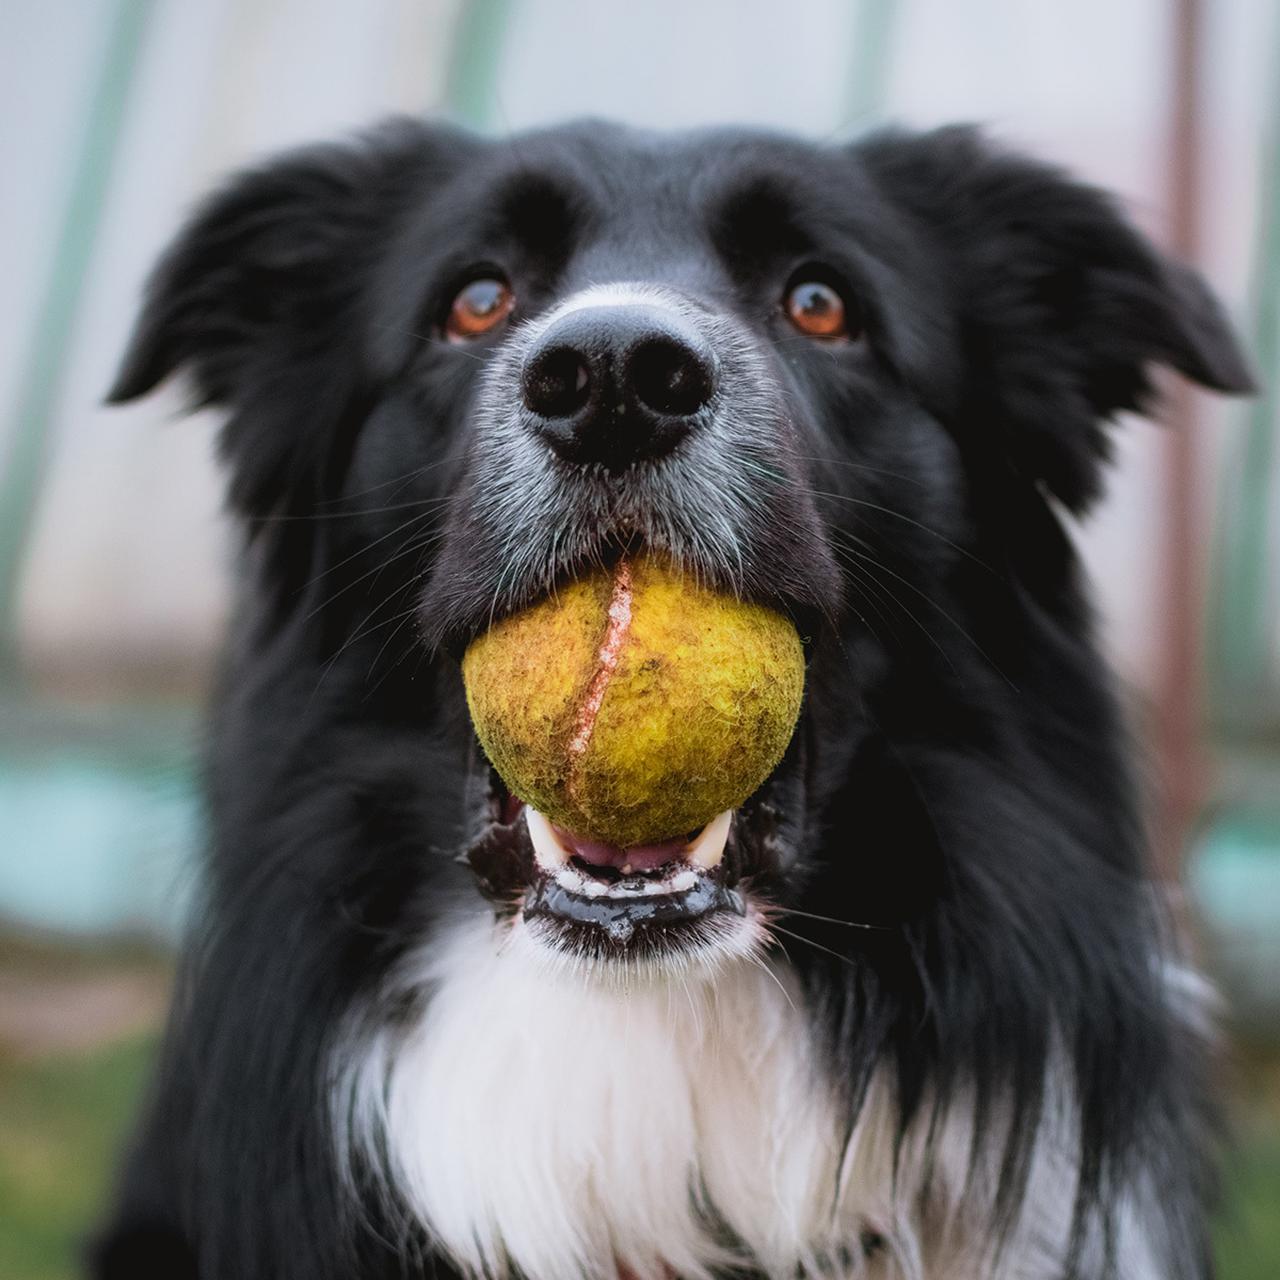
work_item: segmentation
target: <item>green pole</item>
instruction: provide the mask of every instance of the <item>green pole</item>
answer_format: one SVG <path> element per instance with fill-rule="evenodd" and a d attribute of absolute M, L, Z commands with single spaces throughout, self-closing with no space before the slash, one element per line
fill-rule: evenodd
<path fill-rule="evenodd" d="M 0 475 L 0 677 L 16 681 L 17 609 L 21 573 L 50 456 L 49 428 L 51 415 L 68 359 L 70 340 L 107 195 L 109 176 L 118 148 L 130 85 L 137 65 L 153 0 L 119 0 L 108 34 L 72 176 L 71 185 L 55 243 L 50 273 L 32 332 L 30 352 L 19 386 L 4 468 Z"/>
<path fill-rule="evenodd" d="M 1257 243 L 1251 279 L 1257 282 L 1253 307 L 1252 346 L 1260 365 L 1261 391 L 1248 412 L 1237 464 L 1226 469 L 1230 493 L 1224 495 L 1219 508 L 1225 513 L 1218 549 L 1218 591 L 1220 607 L 1214 610 L 1214 671 L 1219 715 L 1229 722 L 1243 717 L 1256 722 L 1266 676 L 1268 608 L 1276 605 L 1277 584 L 1267 578 L 1269 565 L 1273 574 L 1280 565 L 1268 545 L 1269 510 L 1275 463 L 1275 433 L 1280 395 L 1273 373 L 1280 365 L 1280 43 L 1273 53 L 1270 80 L 1272 108 L 1261 171 Z"/>
<path fill-rule="evenodd" d="M 483 129 L 494 122 L 498 70 L 513 0 L 463 0 L 456 22 L 454 47 L 446 85 L 445 100 L 451 114 L 461 122 L 477 129 Z"/>
<path fill-rule="evenodd" d="M 857 0 L 852 58 L 848 76 L 844 116 L 846 125 L 859 126 L 873 122 L 883 110 L 891 62 L 896 8 L 894 0 Z"/>

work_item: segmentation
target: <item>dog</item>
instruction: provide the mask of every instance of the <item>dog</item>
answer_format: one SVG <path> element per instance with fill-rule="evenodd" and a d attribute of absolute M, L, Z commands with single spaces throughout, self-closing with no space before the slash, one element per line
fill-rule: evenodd
<path fill-rule="evenodd" d="M 434 124 L 397 119 L 347 142 L 297 151 L 236 177 L 198 210 L 157 267 L 110 400 L 130 401 L 182 370 L 197 402 L 221 407 L 230 505 L 245 535 L 240 589 L 209 733 L 209 860 L 154 1085 L 90 1265 L 103 1280 L 154 1274 L 210 1280 L 520 1276 L 528 1280 L 842 1277 L 1205 1280 L 1216 1154 L 1211 1004 L 1180 955 L 1148 873 L 1135 768 L 1067 525 L 1100 496 L 1113 415 L 1148 405 L 1158 364 L 1219 392 L 1247 393 L 1251 376 L 1219 307 L 1196 274 L 1156 252 L 1106 196 L 963 127 L 821 145 L 749 129 L 658 135 L 592 121 L 492 141 Z M 481 753 L 466 711 L 458 658 L 479 634 L 585 572 L 642 553 L 664 556 L 693 580 L 792 618 L 806 645 L 804 708 L 784 760 L 751 799 L 700 833 L 697 887 L 686 849 L 636 871 L 616 849 L 595 857 L 505 789 Z M 632 924 L 633 893 L 649 891 L 664 909 Z"/>

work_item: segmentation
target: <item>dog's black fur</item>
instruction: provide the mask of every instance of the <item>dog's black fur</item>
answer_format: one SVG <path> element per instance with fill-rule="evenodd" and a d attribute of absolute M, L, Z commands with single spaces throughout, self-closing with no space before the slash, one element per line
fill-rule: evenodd
<path fill-rule="evenodd" d="M 1063 1051 L 1081 1106 L 1077 1227 L 1106 1220 L 1122 1188 L 1143 1171 L 1156 1177 L 1168 1277 L 1211 1274 L 1205 1218 L 1214 1183 L 1205 1048 L 1178 1017 L 1160 970 L 1167 943 L 1149 885 L 1132 766 L 1063 515 L 1084 513 L 1099 495 L 1112 415 L 1147 403 L 1149 366 L 1162 363 L 1213 389 L 1246 391 L 1250 379 L 1219 310 L 1196 276 L 1155 252 L 1102 195 L 959 128 L 824 146 L 736 130 L 663 138 L 590 123 L 495 142 L 401 120 L 350 144 L 302 150 L 235 179 L 201 208 L 158 268 L 112 400 L 129 401 L 183 368 L 202 402 L 223 406 L 231 504 L 248 534 L 242 593 L 214 719 L 208 790 L 212 830 L 206 899 L 196 921 L 153 1094 L 95 1262 L 98 1277 L 387 1277 L 455 1274 L 423 1237 L 405 1246 L 385 1202 L 342 1183 L 329 1104 L 335 1040 L 396 963 L 479 891 L 464 856 L 480 836 L 468 785 L 476 761 L 456 653 L 486 623 L 627 540 L 660 541 L 658 513 L 584 515 L 562 489 L 567 537 L 513 582 L 476 463 L 491 425 L 476 411 L 478 387 L 511 328 L 462 348 L 440 336 L 451 297 L 481 267 L 513 281 L 516 327 L 589 282 L 652 281 L 739 319 L 764 349 L 783 410 L 775 438 L 754 441 L 775 520 L 750 525 L 728 494 L 721 515 L 743 527 L 742 562 L 703 556 L 697 571 L 792 613 L 810 638 L 806 703 L 796 741 L 761 802 L 775 824 L 767 888 L 784 907 L 886 927 L 857 930 L 796 915 L 778 944 L 798 972 L 853 1117 L 873 1068 L 891 1068 L 902 1127 L 962 1096 L 999 1152 L 998 1233 L 1016 1219 L 1052 1055 Z M 796 271 L 834 283 L 858 312 L 861 335 L 832 345 L 796 334 L 779 304 Z M 693 466 L 679 448 L 653 467 Z"/>

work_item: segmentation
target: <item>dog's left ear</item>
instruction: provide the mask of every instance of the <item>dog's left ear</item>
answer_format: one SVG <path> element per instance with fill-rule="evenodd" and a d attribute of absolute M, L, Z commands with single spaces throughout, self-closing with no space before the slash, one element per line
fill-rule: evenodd
<path fill-rule="evenodd" d="M 179 369 L 188 374 L 199 402 L 228 409 L 219 448 L 230 469 L 230 501 L 235 510 L 254 517 L 286 506 L 292 489 L 326 471 L 328 441 L 349 406 L 361 402 L 361 321 L 379 253 L 407 213 L 449 179 L 473 143 L 457 130 L 408 119 L 393 119 L 348 142 L 304 147 L 236 175 L 204 201 L 175 239 L 152 274 L 143 307 L 107 402 L 120 403 L 142 396 Z"/>
<path fill-rule="evenodd" d="M 1110 454 L 1105 422 L 1117 412 L 1142 408 L 1150 393 L 1149 369 L 1154 363 L 1170 366 L 1203 386 L 1241 394 L 1255 389 L 1249 368 L 1219 305 L 1196 273 L 1162 255 L 1128 223 L 1110 198 L 1048 166 L 1003 153 L 971 128 L 953 127 L 922 135 L 885 132 L 859 145 L 857 152 L 889 199 L 936 235 L 951 278 L 941 283 L 958 305 L 966 357 L 965 418 L 977 429 L 999 431 L 998 449 L 1013 466 L 1076 512 L 1084 511 L 1100 493 L 1102 465 Z"/>

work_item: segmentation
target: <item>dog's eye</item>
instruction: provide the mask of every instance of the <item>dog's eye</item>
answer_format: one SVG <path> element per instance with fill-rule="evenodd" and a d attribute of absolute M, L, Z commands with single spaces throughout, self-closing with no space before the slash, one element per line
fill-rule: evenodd
<path fill-rule="evenodd" d="M 505 320 L 515 306 L 515 295 L 506 281 L 494 277 L 485 277 L 470 281 L 454 298 L 445 325 L 445 336 L 452 341 L 464 341 L 490 332 Z"/>
<path fill-rule="evenodd" d="M 805 280 L 790 286 L 784 300 L 784 308 L 792 324 L 803 334 L 817 338 L 838 338 L 850 336 L 850 326 L 845 303 L 839 292 L 829 284 L 816 280 Z"/>

